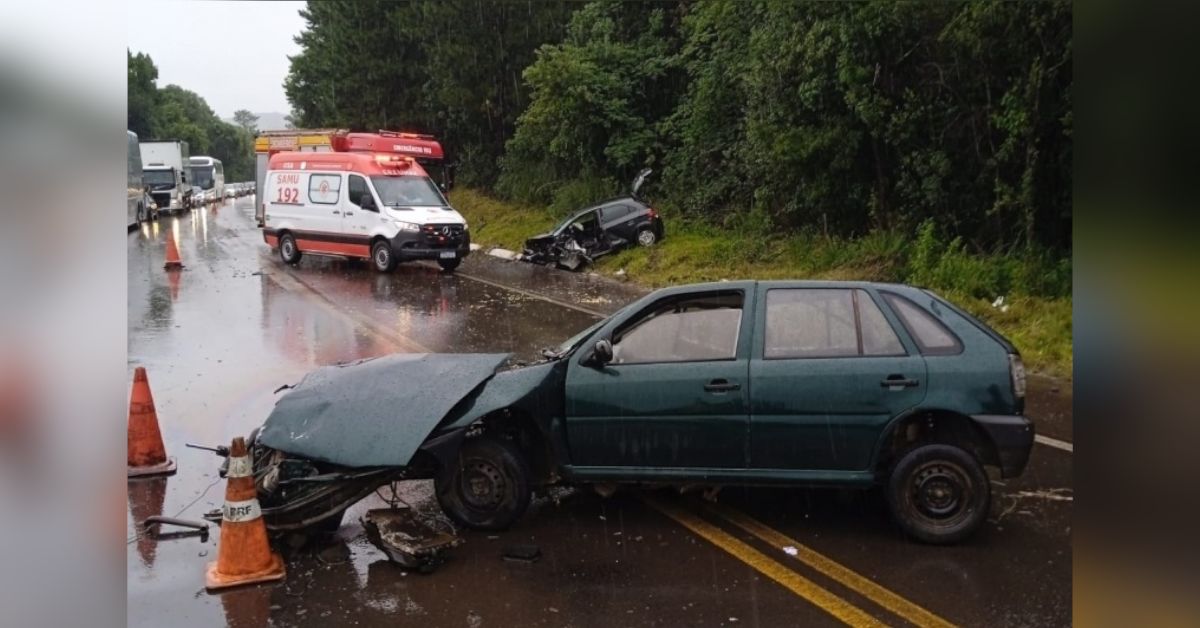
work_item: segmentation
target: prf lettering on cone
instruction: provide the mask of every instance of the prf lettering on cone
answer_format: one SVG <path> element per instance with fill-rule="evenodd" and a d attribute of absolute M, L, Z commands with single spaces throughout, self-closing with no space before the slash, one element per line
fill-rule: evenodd
<path fill-rule="evenodd" d="M 209 564 L 206 573 L 206 588 L 210 591 L 241 585 L 282 580 L 285 576 L 285 568 L 281 557 L 270 548 L 253 478 L 252 460 L 242 437 L 233 439 L 230 448 L 225 501 L 223 506 L 217 560 Z"/>
<path fill-rule="evenodd" d="M 176 470 L 176 464 L 174 460 L 167 457 L 146 372 L 143 367 L 136 367 L 131 393 L 127 427 L 127 477 L 138 477 L 173 474 Z"/>

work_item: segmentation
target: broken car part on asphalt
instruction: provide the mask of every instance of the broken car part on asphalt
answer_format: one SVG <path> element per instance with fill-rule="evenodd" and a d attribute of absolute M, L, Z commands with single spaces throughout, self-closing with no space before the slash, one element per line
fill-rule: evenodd
<path fill-rule="evenodd" d="M 405 508 L 370 509 L 361 521 L 369 540 L 387 555 L 389 559 L 405 568 L 428 574 L 444 561 L 448 550 L 461 544 L 462 540 L 451 532 L 434 527 L 417 515 L 413 509 Z"/>

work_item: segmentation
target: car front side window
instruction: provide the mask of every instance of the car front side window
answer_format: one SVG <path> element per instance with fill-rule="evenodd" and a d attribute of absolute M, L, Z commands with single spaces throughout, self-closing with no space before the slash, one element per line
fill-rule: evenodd
<path fill-rule="evenodd" d="M 726 360 L 735 358 L 741 323 L 743 296 L 739 291 L 709 295 L 667 298 L 653 307 L 617 333 L 614 339 L 612 364 L 627 364 Z"/>

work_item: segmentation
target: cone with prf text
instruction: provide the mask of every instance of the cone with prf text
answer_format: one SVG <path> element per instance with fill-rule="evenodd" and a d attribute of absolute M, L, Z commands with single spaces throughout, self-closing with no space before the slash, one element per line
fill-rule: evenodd
<path fill-rule="evenodd" d="M 127 431 L 127 469 L 129 477 L 135 477 L 173 474 L 176 470 L 176 464 L 174 460 L 167 457 L 145 369 L 138 366 L 135 371 L 131 394 Z"/>
<path fill-rule="evenodd" d="M 169 269 L 179 269 L 183 267 L 182 261 L 172 232 L 168 229 L 164 268 Z"/>
<path fill-rule="evenodd" d="M 230 448 L 225 502 L 222 511 L 222 519 L 217 560 L 208 565 L 206 576 L 206 588 L 210 591 L 239 585 L 282 580 L 285 575 L 285 567 L 281 557 L 271 550 L 256 493 L 251 456 L 248 452 L 243 438 L 239 437 L 233 440 Z"/>

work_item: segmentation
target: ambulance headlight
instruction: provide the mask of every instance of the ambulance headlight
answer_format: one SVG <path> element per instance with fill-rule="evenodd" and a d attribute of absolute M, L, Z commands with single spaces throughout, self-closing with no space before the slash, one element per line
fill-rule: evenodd
<path fill-rule="evenodd" d="M 420 224 L 402 221 L 397 220 L 395 223 L 398 227 L 400 231 L 412 232 L 416 232 L 420 230 Z"/>

